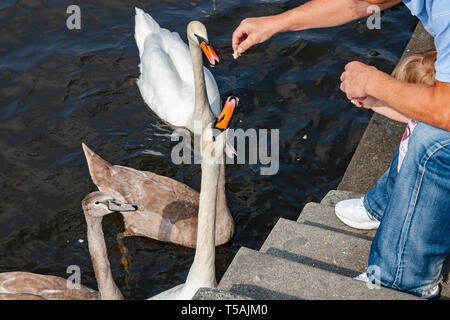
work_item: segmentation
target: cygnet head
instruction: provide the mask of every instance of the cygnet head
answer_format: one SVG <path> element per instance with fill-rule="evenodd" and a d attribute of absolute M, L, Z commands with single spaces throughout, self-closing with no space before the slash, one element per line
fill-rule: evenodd
<path fill-rule="evenodd" d="M 114 212 L 129 212 L 138 210 L 137 206 L 133 204 L 124 203 L 116 200 L 112 197 L 104 193 L 100 192 L 94 192 L 87 195 L 82 201 L 82 207 L 85 214 L 94 217 L 100 218 Z"/>

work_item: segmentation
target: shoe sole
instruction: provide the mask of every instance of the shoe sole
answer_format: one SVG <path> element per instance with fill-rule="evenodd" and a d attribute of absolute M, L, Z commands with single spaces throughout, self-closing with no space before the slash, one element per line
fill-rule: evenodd
<path fill-rule="evenodd" d="M 340 221 L 342 222 L 346 225 L 355 229 L 364 230 L 374 230 L 378 229 L 380 222 L 376 221 L 373 221 L 365 223 L 357 223 L 347 219 L 346 218 L 341 216 L 335 208 L 335 214 Z"/>

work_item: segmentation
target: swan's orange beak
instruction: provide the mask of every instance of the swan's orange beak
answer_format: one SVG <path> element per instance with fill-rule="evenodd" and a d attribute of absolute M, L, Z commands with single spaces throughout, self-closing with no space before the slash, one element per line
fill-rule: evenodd
<path fill-rule="evenodd" d="M 206 41 L 202 41 L 200 44 L 200 46 L 211 65 L 212 66 L 214 66 L 220 62 L 220 60 L 219 58 L 210 44 L 209 45 Z"/>
<path fill-rule="evenodd" d="M 224 130 L 227 129 L 235 109 L 238 105 L 240 100 L 236 97 L 232 96 L 230 96 L 227 100 L 221 113 L 217 118 L 216 127 L 218 129 Z"/>

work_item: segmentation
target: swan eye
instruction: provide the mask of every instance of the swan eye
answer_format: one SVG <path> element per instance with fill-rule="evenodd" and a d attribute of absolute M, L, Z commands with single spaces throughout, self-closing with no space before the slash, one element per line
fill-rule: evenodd
<path fill-rule="evenodd" d="M 199 42 L 199 44 L 203 43 L 204 42 L 206 44 L 208 44 L 208 41 L 202 37 L 196 34 L 195 35 L 197 38 Z"/>

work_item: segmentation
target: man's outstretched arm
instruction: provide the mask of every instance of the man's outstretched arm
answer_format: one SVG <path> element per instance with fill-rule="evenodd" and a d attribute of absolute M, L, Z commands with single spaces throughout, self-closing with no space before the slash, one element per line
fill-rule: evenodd
<path fill-rule="evenodd" d="M 255 44 L 261 43 L 267 40 L 276 34 L 288 31 L 294 31 L 337 26 L 368 16 L 367 10 L 370 5 L 378 4 L 381 10 L 391 7 L 401 2 L 401 0 L 312 0 L 296 8 L 277 15 L 271 16 L 244 19 L 236 30 L 234 31 L 232 41 L 233 50 L 242 53 Z"/>

